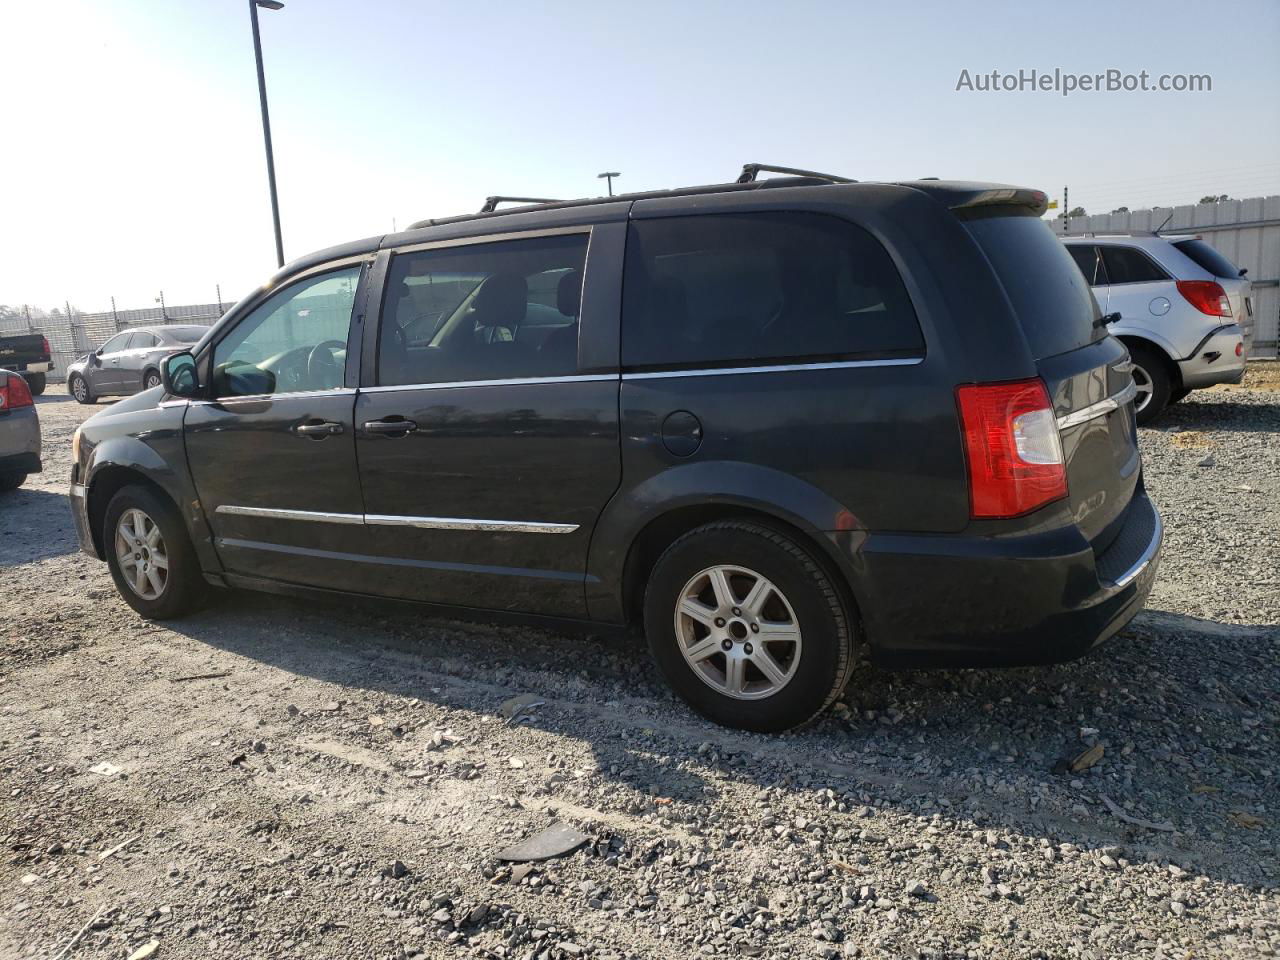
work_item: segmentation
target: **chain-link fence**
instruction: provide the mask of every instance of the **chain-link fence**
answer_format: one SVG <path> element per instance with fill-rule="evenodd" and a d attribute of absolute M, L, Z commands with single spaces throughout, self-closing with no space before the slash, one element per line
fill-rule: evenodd
<path fill-rule="evenodd" d="M 212 325 L 232 303 L 222 304 L 167 305 L 163 310 L 159 307 L 87 313 L 73 310 L 70 314 L 56 313 L 42 317 L 13 316 L 0 318 L 0 336 L 32 333 L 44 335 L 50 343 L 53 365 L 50 381 L 65 379 L 68 364 L 100 346 L 112 336 L 124 330 L 140 326 L 173 323 Z"/>

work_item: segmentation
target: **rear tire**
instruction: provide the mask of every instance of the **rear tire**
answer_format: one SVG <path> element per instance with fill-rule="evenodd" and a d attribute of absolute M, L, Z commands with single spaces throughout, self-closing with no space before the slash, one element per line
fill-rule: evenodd
<path fill-rule="evenodd" d="M 1186 398 L 1191 392 L 1191 390 L 1187 388 L 1181 388 L 1171 392 L 1169 400 L 1169 404 L 1171 405 L 1179 402 Z"/>
<path fill-rule="evenodd" d="M 144 485 L 128 485 L 118 491 L 108 504 L 103 521 L 102 541 L 112 577 L 122 598 L 145 618 L 158 620 L 178 617 L 198 609 L 204 598 L 204 581 L 195 552 L 184 524 L 177 510 L 169 500 Z"/>
<path fill-rule="evenodd" d="M 853 665 L 854 632 L 851 618 L 834 583 L 812 556 L 785 533 L 749 521 L 720 521 L 699 527 L 676 540 L 656 562 L 644 596 L 644 622 L 651 653 L 670 686 L 694 709 L 721 725 L 760 732 L 780 732 L 811 721 L 836 699 L 847 684 Z"/>
<path fill-rule="evenodd" d="M 161 385 L 162 381 L 160 373 L 155 370 L 148 370 L 144 373 L 143 382 L 143 390 L 152 389 Z"/>
<path fill-rule="evenodd" d="M 26 481 L 27 474 L 0 474 L 0 493 L 4 493 L 13 491 L 17 489 Z"/>
<path fill-rule="evenodd" d="M 47 384 L 47 378 L 45 373 L 33 373 L 24 375 L 30 391 L 35 396 L 41 395 L 45 392 Z"/>
<path fill-rule="evenodd" d="M 77 373 L 72 375 L 68 382 L 68 391 L 77 402 L 86 405 L 95 403 L 96 399 L 90 390 L 87 380 L 81 374 Z"/>
<path fill-rule="evenodd" d="M 1144 426 L 1149 424 L 1161 414 L 1170 401 L 1172 386 L 1165 357 L 1155 349 L 1141 345 L 1132 345 L 1129 350 L 1134 367 L 1133 376 L 1138 392 L 1135 398 L 1135 408 L 1137 423 Z"/>

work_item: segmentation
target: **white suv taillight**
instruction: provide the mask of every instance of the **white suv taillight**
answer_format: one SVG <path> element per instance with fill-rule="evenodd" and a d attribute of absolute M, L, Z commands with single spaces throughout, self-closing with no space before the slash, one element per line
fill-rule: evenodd
<path fill-rule="evenodd" d="M 1046 387 L 1040 378 L 1015 382 L 959 386 L 956 392 L 966 451 L 970 485 L 971 516 L 976 519 L 1004 518 L 1022 515 L 1067 495 L 1067 482 L 1060 436 Z"/>

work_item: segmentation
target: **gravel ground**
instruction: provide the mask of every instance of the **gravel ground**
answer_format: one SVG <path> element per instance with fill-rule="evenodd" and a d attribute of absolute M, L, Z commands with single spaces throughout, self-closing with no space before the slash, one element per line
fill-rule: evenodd
<path fill-rule="evenodd" d="M 1280 952 L 1280 648 L 1277 526 L 1280 519 L 1280 382 L 1275 364 L 1260 364 L 1242 389 L 1196 392 L 1143 435 L 1148 483 L 1168 525 L 1164 560 L 1150 606 L 1123 635 L 1081 662 L 1046 669 L 888 673 L 864 667 L 839 707 L 814 728 L 781 738 L 734 733 L 705 724 L 665 692 L 638 643 L 427 619 L 403 608 L 232 594 L 196 617 L 167 625 L 144 623 L 116 597 L 105 567 L 77 553 L 65 496 L 71 430 L 91 412 L 58 395 L 41 398 L 47 472 L 0 504 L 0 958 L 616 957 L 1271 957 Z M 591 843 L 569 856 L 514 873 L 493 854 L 559 818 L 584 830 Z M 523 692 L 546 698 L 525 722 L 505 723 L 499 705 Z M 1103 754 L 1088 770 L 1054 772 L 1096 744 Z"/>

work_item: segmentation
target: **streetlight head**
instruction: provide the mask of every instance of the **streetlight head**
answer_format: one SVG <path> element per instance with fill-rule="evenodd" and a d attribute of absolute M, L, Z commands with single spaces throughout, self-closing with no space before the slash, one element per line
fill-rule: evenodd
<path fill-rule="evenodd" d="M 597 178 L 600 179 L 614 177 L 619 177 L 622 175 L 618 172 L 602 172 L 597 175 Z"/>
<path fill-rule="evenodd" d="M 267 9 L 277 11 L 283 9 L 284 3 L 279 0 L 254 0 L 257 6 Z"/>

